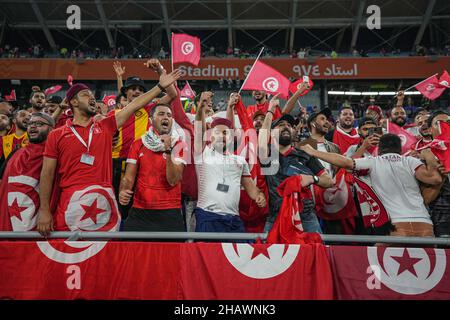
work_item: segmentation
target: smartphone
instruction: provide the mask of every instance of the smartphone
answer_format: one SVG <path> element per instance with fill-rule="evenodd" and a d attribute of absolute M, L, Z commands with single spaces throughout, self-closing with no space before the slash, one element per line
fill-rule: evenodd
<path fill-rule="evenodd" d="M 376 127 L 374 128 L 370 128 L 368 131 L 368 135 L 370 136 L 374 134 L 382 135 L 383 134 L 382 127 Z"/>
<path fill-rule="evenodd" d="M 309 76 L 303 76 L 303 82 L 309 83 Z"/>

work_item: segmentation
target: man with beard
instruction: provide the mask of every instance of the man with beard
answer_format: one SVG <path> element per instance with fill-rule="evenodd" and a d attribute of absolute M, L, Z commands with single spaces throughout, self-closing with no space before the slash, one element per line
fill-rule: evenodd
<path fill-rule="evenodd" d="M 8 209 L 0 212 L 0 230 L 9 231 L 28 231 L 34 229 L 36 225 L 36 216 L 39 205 L 39 197 L 36 190 L 39 186 L 39 181 L 42 165 L 45 142 L 49 133 L 55 125 L 53 118 L 46 114 L 42 113 L 33 113 L 29 122 L 27 131 L 29 138 L 29 144 L 19 150 L 9 157 L 5 169 L 2 173 L 0 188 L 0 207 Z M 30 207 L 29 199 L 32 199 L 33 203 L 34 211 L 30 213 Z M 15 198 L 11 204 L 7 199 L 11 196 Z M 27 196 L 17 196 L 18 192 Z M 23 181 L 29 181 L 24 184 Z"/>
<path fill-rule="evenodd" d="M 417 126 L 420 136 L 419 140 L 415 144 L 410 147 L 413 152 L 419 150 L 423 149 L 426 146 L 431 143 L 433 139 L 432 132 L 432 128 L 429 127 L 428 122 L 429 117 L 430 119 L 430 115 L 429 113 L 425 113 L 425 114 L 421 116 L 417 116 L 416 119 Z"/>
<path fill-rule="evenodd" d="M 328 132 L 325 137 L 328 141 L 332 142 L 337 145 L 342 153 L 345 153 L 350 146 L 356 144 L 360 141 L 359 135 L 354 127 L 355 117 L 352 108 L 349 106 L 345 106 L 341 108 L 339 114 L 338 123 L 335 129 Z"/>
<path fill-rule="evenodd" d="M 269 106 L 269 103 L 267 99 L 267 94 L 263 91 L 257 91 L 257 90 L 252 92 L 252 97 L 255 99 L 256 103 L 255 105 L 251 105 L 247 107 L 247 112 L 250 118 L 253 118 L 254 113 L 258 111 L 260 111 L 264 114 L 266 114 L 268 110 Z M 274 120 L 278 119 L 282 114 L 280 107 L 279 106 L 272 112 L 274 112 L 273 116 Z"/>
<path fill-rule="evenodd" d="M 11 119 L 8 113 L 1 111 L 0 112 L 0 139 L 8 134 L 11 129 Z"/>
<path fill-rule="evenodd" d="M 92 118 L 96 113 L 96 102 L 93 94 L 86 85 L 79 83 L 75 84 L 67 91 L 66 98 L 74 114 L 73 120 L 68 120 L 66 125 L 51 132 L 48 138 L 45 151 L 41 179 L 40 201 L 41 205 L 38 217 L 38 230 L 42 235 L 47 235 L 53 230 L 63 231 L 72 230 L 101 230 L 112 231 L 117 230 L 120 224 L 120 219 L 112 185 L 112 138 L 118 128 L 122 127 L 133 114 L 153 100 L 180 77 L 180 70 L 174 70 L 171 74 L 162 73 L 159 79 L 159 83 L 151 90 L 135 99 L 119 113 L 108 117 L 98 122 L 94 122 Z M 58 186 L 61 190 L 58 206 L 54 214 L 55 220 L 50 209 L 50 197 L 57 168 L 58 180 Z M 96 192 L 91 191 L 95 187 Z"/>
<path fill-rule="evenodd" d="M 259 207 L 266 207 L 266 200 L 264 194 L 257 187 L 251 177 L 248 164 L 244 158 L 233 154 L 233 126 L 230 120 L 222 118 L 215 119 L 211 124 L 211 132 L 209 145 L 203 139 L 206 126 L 205 121 L 205 114 L 210 96 L 202 95 L 197 109 L 194 139 L 194 153 L 198 182 L 198 199 L 197 206 L 194 212 L 196 220 L 196 232 L 245 232 L 244 224 L 239 215 L 239 208 L 241 185 L 245 190 L 250 198 L 256 202 Z"/>
<path fill-rule="evenodd" d="M 409 125 L 406 125 L 404 128 L 409 132 L 420 139 L 421 137 L 420 131 L 420 127 L 424 122 L 426 123 L 427 121 L 421 121 L 421 123 L 419 126 L 419 119 L 426 115 L 430 116 L 430 114 L 426 109 L 422 108 L 418 108 L 413 116 L 413 118 L 414 122 Z"/>
<path fill-rule="evenodd" d="M 422 194 L 425 203 L 429 205 L 431 218 L 433 222 L 435 236 L 440 237 L 450 237 L 450 173 L 445 173 L 441 172 L 443 180 L 441 184 L 434 186 L 425 185 L 422 189 Z M 435 111 L 428 119 L 428 125 L 431 130 L 431 133 L 434 138 L 440 134 L 439 126 L 439 122 L 445 122 L 450 123 L 450 115 L 444 111 Z"/>
<path fill-rule="evenodd" d="M 276 188 L 288 177 L 298 175 L 302 176 L 302 187 L 307 187 L 312 184 L 316 184 L 324 188 L 330 188 L 333 184 L 332 179 L 321 164 L 317 159 L 296 148 L 292 147 L 295 120 L 291 115 L 285 114 L 272 123 L 274 110 L 280 105 L 276 95 L 272 98 L 262 127 L 258 137 L 258 142 L 261 162 L 269 190 L 269 215 L 264 230 L 266 232 L 270 231 L 281 209 L 282 199 Z M 302 221 L 302 225 L 305 232 L 322 232 L 314 209 L 314 201 L 310 199 L 303 199 L 304 208 L 300 215 Z M 274 137 L 277 130 L 279 134 L 279 140 Z M 274 148 L 271 147 L 270 140 L 274 142 Z M 271 154 L 271 149 L 275 150 L 276 154 Z"/>
<path fill-rule="evenodd" d="M 0 138 L 1 140 L 0 161 L 0 165 L 7 159 L 11 152 L 18 148 L 25 146 L 28 142 L 27 127 L 30 117 L 30 113 L 25 110 L 18 110 L 14 116 L 13 122 L 15 126 L 15 132 Z"/>
<path fill-rule="evenodd" d="M 39 91 L 34 91 L 31 93 L 29 101 L 31 105 L 31 113 L 40 112 L 42 112 L 45 106 L 46 99 L 45 94 L 43 91 L 37 90 Z"/>
<path fill-rule="evenodd" d="M 119 186 L 122 178 L 125 171 L 126 161 L 130 148 L 134 141 L 139 140 L 147 131 L 150 125 L 149 113 L 151 109 L 155 105 L 152 100 L 146 105 L 135 112 L 122 127 L 118 129 L 114 136 L 113 151 L 112 150 L 113 164 L 113 184 L 117 198 L 119 193 Z M 136 76 L 128 77 L 124 85 L 120 86 L 122 82 L 121 78 L 125 71 L 125 67 L 121 67 L 120 63 L 115 63 L 114 67 L 115 69 L 121 95 L 125 97 L 127 101 L 122 107 L 109 112 L 107 116 L 116 115 L 122 111 L 124 107 L 146 92 L 146 87 L 144 81 L 140 78 Z M 167 90 L 166 95 L 160 99 L 160 103 L 169 105 L 173 99 L 177 97 L 177 91 L 175 86 L 170 86 Z M 160 75 L 165 71 L 160 62 L 156 59 L 149 59 L 144 65 Z M 129 207 L 124 207 L 119 203 L 119 208 L 123 218 L 126 218 Z"/>
<path fill-rule="evenodd" d="M 2 112 L 9 115 L 10 113 L 11 115 L 14 109 L 11 103 L 7 101 L 4 101 L 0 96 L 0 112 Z"/>
<path fill-rule="evenodd" d="M 331 117 L 331 111 L 329 108 L 321 109 L 318 113 L 312 113 L 309 117 L 307 121 L 308 128 L 311 134 L 309 138 L 294 145 L 298 148 L 303 145 L 308 144 L 314 148 L 321 151 L 328 152 L 336 153 L 340 154 L 339 147 L 335 144 L 326 140 L 324 135 L 328 134 L 330 127 L 330 123 L 327 119 Z M 319 160 L 330 176 L 334 176 L 334 171 L 330 164 Z"/>
<path fill-rule="evenodd" d="M 350 146 L 347 151 L 345 155 L 348 157 L 357 159 L 358 158 L 374 156 L 374 151 L 378 145 L 381 134 L 373 132 L 377 126 L 376 122 L 373 118 L 367 117 L 362 117 L 359 121 L 358 133 L 361 139 L 359 144 Z"/>
<path fill-rule="evenodd" d="M 181 181 L 186 163 L 182 158 L 183 154 L 177 146 L 182 145 L 176 132 L 172 130 L 173 126 L 172 110 L 168 105 L 158 104 L 150 110 L 150 117 L 152 126 L 143 137 L 132 144 L 128 157 L 126 171 L 120 186 L 119 202 L 124 206 L 128 205 L 134 192 L 135 194 L 132 207 L 124 224 L 124 231 L 185 231 L 183 217 L 181 211 Z M 132 191 L 135 185 L 135 192 Z"/>

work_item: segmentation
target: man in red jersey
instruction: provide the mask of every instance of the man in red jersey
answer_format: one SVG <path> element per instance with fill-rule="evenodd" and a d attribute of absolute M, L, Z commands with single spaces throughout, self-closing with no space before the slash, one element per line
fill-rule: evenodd
<path fill-rule="evenodd" d="M 183 154 L 182 149 L 178 152 L 180 144 L 177 133 L 173 129 L 173 122 L 172 111 L 169 105 L 163 104 L 158 104 L 149 111 L 152 126 L 144 136 L 132 144 L 128 157 L 126 172 L 121 184 L 119 202 L 123 205 L 127 205 L 131 199 L 133 187 L 135 185 L 135 194 L 133 204 L 128 217 L 124 224 L 124 231 L 185 231 L 181 207 L 181 180 L 186 162 L 182 158 Z M 174 147 L 177 152 L 172 153 Z"/>
<path fill-rule="evenodd" d="M 94 122 L 92 118 L 97 112 L 95 97 L 86 85 L 78 83 L 73 85 L 66 94 L 66 98 L 74 113 L 74 120 L 68 120 L 66 125 L 51 132 L 48 138 L 41 175 L 40 201 L 41 205 L 38 215 L 37 231 L 46 236 L 53 230 L 61 231 L 70 230 L 103 231 L 116 231 L 121 223 L 112 186 L 112 138 L 118 128 L 122 127 L 131 115 L 154 99 L 168 87 L 172 85 L 181 75 L 178 69 L 169 74 L 161 73 L 159 84 L 146 93 L 136 98 L 121 111 L 98 122 Z M 57 209 L 53 216 L 50 210 L 50 198 L 55 173 L 57 173 L 61 192 Z"/>
<path fill-rule="evenodd" d="M 257 104 L 248 106 L 247 111 L 249 117 L 253 119 L 253 115 L 258 111 L 260 111 L 264 114 L 268 113 L 269 106 L 269 102 L 267 99 L 267 94 L 263 91 L 254 91 L 253 90 L 252 95 L 256 102 L 256 103 Z M 282 113 L 280 107 L 278 107 L 274 110 L 273 115 L 273 120 L 275 120 L 281 117 Z"/>

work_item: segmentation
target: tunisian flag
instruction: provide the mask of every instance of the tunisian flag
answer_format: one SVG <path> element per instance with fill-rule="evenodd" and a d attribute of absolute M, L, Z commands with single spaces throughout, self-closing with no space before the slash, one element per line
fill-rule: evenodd
<path fill-rule="evenodd" d="M 444 166 L 446 170 L 446 172 L 450 172 L 450 124 L 444 122 L 440 122 L 440 135 L 436 136 L 436 137 L 433 141 L 430 146 L 432 152 L 439 160 Z"/>
<path fill-rule="evenodd" d="M 426 248 L 378 247 L 348 246 L 333 246 L 329 248 L 331 259 L 335 289 L 338 300 L 450 300 L 450 250 Z"/>
<path fill-rule="evenodd" d="M 211 243 L 209 244 L 189 244 L 184 246 L 181 251 L 181 266 L 180 299 L 195 300 L 237 300 L 276 300 L 333 299 L 332 275 L 325 246 L 321 244 L 292 245 L 278 244 Z"/>
<path fill-rule="evenodd" d="M 47 97 L 48 95 L 53 94 L 61 90 L 62 88 L 62 86 L 60 85 L 56 85 L 51 87 L 50 87 L 46 89 L 45 90 L 44 92 Z"/>
<path fill-rule="evenodd" d="M 322 243 L 321 236 L 317 233 L 309 233 L 303 232 L 303 229 L 300 214 L 303 210 L 303 204 L 302 199 L 311 199 L 312 195 L 310 189 L 302 187 L 301 183 L 302 179 L 301 176 L 291 176 L 283 181 L 277 189 L 278 192 L 283 199 L 279 214 L 274 224 L 267 237 L 267 243 L 282 243 L 286 244 L 293 243 L 303 244 L 308 243 Z"/>
<path fill-rule="evenodd" d="M 265 176 L 262 175 L 261 168 L 257 155 L 257 147 L 258 143 L 257 136 L 253 123 L 247 112 L 242 100 L 239 100 L 235 107 L 244 135 L 243 141 L 238 148 L 237 153 L 245 158 L 250 168 L 250 173 L 252 178 L 256 183 L 257 187 L 262 191 L 267 200 L 269 196 Z M 268 204 L 263 208 L 258 207 L 255 201 L 250 198 L 245 190 L 241 190 L 239 209 L 240 217 L 243 221 L 247 232 L 253 232 L 258 233 L 264 231 L 264 227 L 269 209 Z"/>
<path fill-rule="evenodd" d="M 176 34 L 172 33 L 172 62 L 173 64 L 186 62 L 197 66 L 199 63 L 201 55 L 201 46 L 200 39 L 196 37 L 185 34 Z"/>
<path fill-rule="evenodd" d="M 287 99 L 289 96 L 289 90 L 291 83 L 285 76 L 271 67 L 258 60 L 255 63 L 253 67 L 247 76 L 242 87 L 242 90 L 261 90 L 273 95 L 279 93 L 281 98 Z"/>
<path fill-rule="evenodd" d="M 295 94 L 299 88 L 302 83 L 303 83 L 303 79 L 301 79 L 296 81 L 291 84 L 289 89 L 292 94 Z M 307 89 L 300 94 L 300 96 L 304 96 L 305 95 L 310 91 L 311 91 L 314 84 L 312 80 L 309 77 L 309 89 Z"/>
<path fill-rule="evenodd" d="M 355 128 L 353 128 L 351 132 L 347 133 L 340 128 L 337 124 L 333 137 L 333 143 L 339 146 L 340 150 L 342 154 L 345 154 L 349 147 L 352 145 L 358 144 L 361 140 L 361 139 L 357 132 Z"/>
<path fill-rule="evenodd" d="M 185 85 L 183 88 L 180 93 L 181 93 L 181 97 L 183 97 L 187 98 L 191 100 L 194 100 L 196 95 L 195 91 L 193 91 L 191 87 L 187 81 Z"/>
<path fill-rule="evenodd" d="M 442 85 L 436 75 L 432 76 L 416 85 L 415 88 L 419 91 L 420 91 L 422 95 L 431 100 L 434 100 L 441 96 L 442 94 L 448 86 L 448 73 L 447 75 L 447 79 L 445 78 L 445 74 L 440 78 L 443 78 L 442 82 L 444 83 Z M 444 81 L 447 81 L 447 86 L 446 86 Z"/>
<path fill-rule="evenodd" d="M 38 144 L 29 144 L 14 153 L 9 160 L 5 169 L 0 186 L 0 208 L 3 208 L 0 212 L 0 230 L 5 231 L 28 231 L 33 230 L 36 226 L 36 215 L 40 206 L 39 197 L 39 180 L 42 166 L 45 143 Z"/>
<path fill-rule="evenodd" d="M 325 220 L 338 220 L 351 218 L 357 215 L 356 205 L 353 199 L 353 195 L 351 187 L 354 180 L 353 175 L 349 173 L 344 169 L 341 168 L 337 173 L 335 179 L 335 184 L 332 188 L 324 189 L 314 184 L 314 191 L 315 207 L 317 216 Z"/>
<path fill-rule="evenodd" d="M 393 134 L 394 134 L 400 137 L 402 145 L 402 154 L 404 154 L 410 151 L 413 146 L 417 143 L 417 138 L 412 134 L 411 133 L 388 120 L 387 123 L 387 132 Z"/>
<path fill-rule="evenodd" d="M 10 94 L 11 95 L 6 95 L 4 96 L 6 101 L 16 101 L 16 95 L 15 90 L 12 90 Z"/>

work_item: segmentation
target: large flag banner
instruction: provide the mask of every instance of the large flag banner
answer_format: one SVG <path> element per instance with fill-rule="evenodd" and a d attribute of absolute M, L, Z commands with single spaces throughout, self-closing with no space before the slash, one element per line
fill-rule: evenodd
<path fill-rule="evenodd" d="M 253 67 L 249 73 L 242 87 L 242 90 L 259 90 L 264 91 L 272 95 L 279 93 L 281 98 L 287 99 L 289 96 L 289 90 L 291 83 L 285 76 L 271 67 L 258 60 L 255 63 Z"/>
<path fill-rule="evenodd" d="M 385 247 L 331 246 L 330 253 L 332 266 L 336 293 L 339 300 L 403 300 L 407 299 L 414 300 L 450 300 L 450 269 L 449 250 L 429 248 L 413 248 Z"/>
<path fill-rule="evenodd" d="M 422 95 L 431 100 L 434 100 L 440 97 L 445 90 L 448 86 L 448 78 L 447 81 L 447 86 L 444 85 L 446 80 L 444 78 L 443 80 L 443 84 L 440 84 L 440 80 L 438 79 L 436 75 L 433 76 L 421 82 L 415 86 L 416 89 L 421 92 Z"/>
<path fill-rule="evenodd" d="M 194 100 L 196 95 L 195 90 L 194 92 L 189 84 L 189 82 L 186 82 L 185 86 L 183 88 L 180 93 L 182 98 L 183 97 L 188 98 L 188 99 L 193 101 Z"/>
<path fill-rule="evenodd" d="M 322 244 L 313 244 L 303 245 L 222 243 L 224 244 L 206 244 L 194 246 L 184 246 L 181 252 L 181 298 L 190 300 L 229 299 L 273 300 L 296 299 L 333 299 L 332 275 L 325 248 Z"/>
<path fill-rule="evenodd" d="M 200 39 L 196 37 L 185 34 L 176 34 L 172 33 L 172 62 L 173 64 L 186 62 L 197 66 L 199 63 L 201 55 L 201 46 Z"/>
<path fill-rule="evenodd" d="M 412 134 L 406 130 L 392 122 L 388 120 L 387 123 L 387 132 L 393 134 L 394 134 L 400 137 L 402 145 L 402 154 L 408 153 L 417 142 L 417 137 Z"/>

